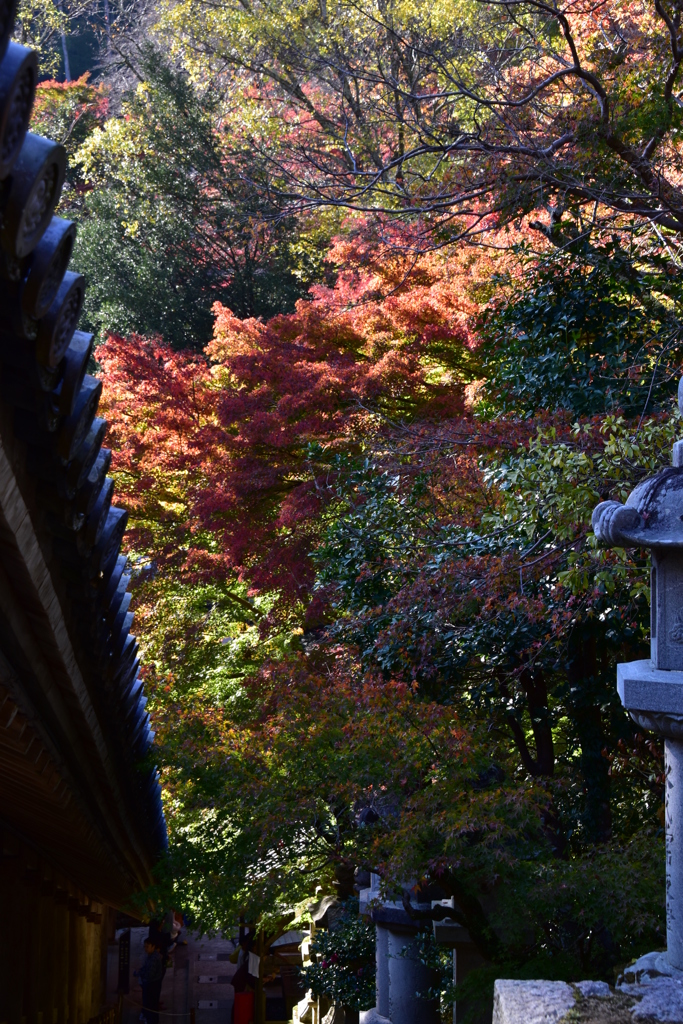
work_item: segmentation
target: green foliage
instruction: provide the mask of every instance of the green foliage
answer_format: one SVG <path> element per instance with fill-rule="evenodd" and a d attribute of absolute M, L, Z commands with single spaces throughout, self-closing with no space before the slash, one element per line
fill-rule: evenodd
<path fill-rule="evenodd" d="M 262 824 L 247 791 L 254 782 L 254 764 L 244 744 L 261 706 L 252 693 L 250 682 L 267 659 L 281 660 L 292 650 L 293 626 L 286 622 L 264 634 L 262 627 L 274 599 L 268 595 L 250 597 L 246 587 L 233 580 L 198 585 L 178 577 L 167 565 L 161 572 L 146 559 L 130 552 L 136 576 L 135 607 L 143 654 L 143 672 L 151 711 L 159 732 L 154 757 L 160 771 L 169 832 L 169 852 L 158 866 L 155 887 L 147 892 L 138 910 L 143 913 L 149 897 L 167 907 L 181 905 L 202 932 L 229 931 L 242 910 L 268 907 L 275 920 L 307 896 L 309 879 L 299 871 L 306 847 L 285 821 L 281 823 L 286 849 L 281 841 L 264 853 Z M 283 809 L 270 791 L 260 805 L 260 812 L 277 814 Z"/>
<path fill-rule="evenodd" d="M 78 219 L 87 186 L 74 159 L 76 153 L 94 131 L 103 124 L 107 116 L 109 103 L 106 88 L 101 84 L 90 84 L 87 73 L 80 79 L 66 83 L 51 81 L 42 82 L 38 87 L 31 120 L 31 130 L 63 144 L 68 157 L 65 183 L 59 205 L 58 212 L 62 217 Z"/>
<path fill-rule="evenodd" d="M 293 221 L 274 221 L 277 210 L 257 193 L 250 183 L 262 173 L 246 146 L 222 127 L 219 94 L 211 89 L 197 90 L 183 72 L 175 69 L 156 51 L 148 46 L 142 50 L 138 72 L 143 80 L 124 104 L 122 113 L 91 133 L 75 156 L 89 189 L 80 212 L 80 228 L 74 263 L 88 280 L 85 316 L 89 328 L 97 332 L 157 334 L 174 346 L 202 348 L 210 339 L 213 326 L 212 308 L 218 300 L 241 316 L 268 315 L 289 310 L 321 271 L 327 236 L 312 224 L 306 240 Z"/>
<path fill-rule="evenodd" d="M 309 988 L 317 995 L 326 996 L 334 1003 L 354 1010 L 366 1010 L 375 1005 L 375 926 L 358 915 L 358 900 L 348 900 L 330 930 L 321 930 L 316 933 L 310 948 L 313 962 L 301 970 L 301 977 L 304 988 Z"/>
<path fill-rule="evenodd" d="M 432 972 L 438 983 L 427 990 L 418 994 L 423 998 L 438 1000 L 444 1017 L 451 1016 L 453 1012 L 452 1005 L 456 1000 L 456 987 L 454 983 L 454 968 L 453 953 L 450 948 L 445 948 L 437 943 L 431 930 L 421 930 L 416 935 L 414 941 L 415 952 L 420 962 Z M 463 1012 L 464 1006 L 458 1005 L 458 1017 L 467 1021 L 467 1014 Z"/>
<path fill-rule="evenodd" d="M 590 512 L 601 496 L 623 497 L 634 482 L 664 464 L 678 425 L 671 419 L 649 417 L 639 426 L 618 416 L 572 426 L 563 421 L 537 430 L 501 422 L 508 453 L 472 434 L 470 455 L 458 456 L 446 440 L 424 458 L 399 453 L 390 443 L 360 463 L 349 455 L 329 460 L 336 498 L 325 511 L 327 533 L 315 554 L 319 595 L 328 601 L 327 626 L 302 633 L 298 609 L 286 623 L 269 618 L 274 595 L 255 598 L 232 580 L 220 586 L 175 579 L 172 558 L 159 573 L 152 563 L 140 563 L 139 605 L 171 840 L 152 898 L 168 905 L 183 904 L 203 929 L 229 928 L 237 913 L 277 920 L 321 886 L 329 892 L 335 864 L 357 864 L 380 871 L 388 884 L 425 875 L 457 899 L 463 921 L 490 958 L 517 972 L 534 962 L 546 975 L 608 975 L 619 956 L 659 943 L 662 915 L 661 750 L 637 737 L 614 692 L 615 661 L 640 655 L 647 637 L 646 560 L 596 551 L 589 532 Z M 187 478 L 167 475 L 163 508 L 182 501 Z M 193 543 L 213 547 L 211 531 L 194 534 Z"/>
<path fill-rule="evenodd" d="M 511 976 L 610 977 L 617 962 L 661 943 L 663 915 L 662 743 L 637 731 L 614 692 L 615 664 L 647 654 L 649 564 L 643 552 L 598 551 L 590 527 L 591 510 L 603 497 L 623 498 L 639 480 L 666 464 L 678 424 L 668 414 L 680 332 L 676 252 L 623 220 L 580 239 L 576 210 L 545 233 L 558 250 L 533 253 L 525 231 L 494 239 L 504 256 L 418 254 L 464 227 L 430 214 L 401 231 L 388 221 L 310 217 L 309 205 L 345 203 L 359 173 L 381 181 L 383 209 L 412 217 L 432 188 L 454 196 L 475 163 L 452 150 L 413 155 L 406 178 L 401 153 L 418 120 L 387 127 L 388 107 L 407 117 L 403 40 L 359 6 L 168 4 L 178 60 L 187 60 L 192 78 L 150 49 L 142 53 L 142 82 L 118 116 L 86 134 L 77 157 L 90 190 L 82 201 L 78 262 L 90 277 L 88 322 L 100 331 L 161 333 L 173 346 L 204 347 L 216 299 L 239 315 L 219 310 L 214 344 L 191 361 L 163 346 L 120 340 L 117 412 L 136 522 L 137 596 L 171 844 L 147 899 L 186 908 L 201 929 L 231 928 L 239 912 L 263 925 L 332 887 L 339 866 L 375 870 L 389 893 L 410 878 L 439 888 L 483 955 Z M 349 1007 L 372 1002 L 370 932 L 348 907 L 341 927 L 321 936 L 305 983 Z M 498 17 L 476 5 L 389 5 L 412 39 L 444 38 L 439 60 L 476 85 L 477 69 L 453 30 L 512 47 Z M 443 114 L 449 140 L 478 134 L 468 98 L 457 114 Z M 512 185 L 497 210 L 530 209 L 539 199 Z M 546 59 L 562 61 L 563 38 L 545 26 Z M 424 938 L 424 961 L 440 971 L 449 957 Z M 321 287 L 332 229 L 336 286 Z M 645 113 L 655 126 L 664 115 L 656 96 Z M 485 172 L 501 182 L 508 165 L 492 160 Z M 274 197 L 295 199 L 286 221 Z M 334 77 L 352 58 L 360 75 Z M 446 978 L 438 991 L 444 1004 L 454 996 Z"/>
<path fill-rule="evenodd" d="M 79 6 L 68 1 L 62 5 L 54 0 L 21 0 L 19 7 L 14 37 L 21 44 L 35 49 L 39 57 L 41 74 L 49 76 L 55 75 L 61 67 L 62 57 L 60 46 L 61 33 L 68 30 L 70 20 L 71 8 Z"/>
<path fill-rule="evenodd" d="M 259 623 L 267 613 L 270 600 L 266 597 L 249 598 L 245 587 L 233 581 L 193 586 L 176 580 L 171 573 L 160 579 L 154 576 L 146 580 L 149 571 L 143 563 L 138 569 L 140 580 L 137 587 L 138 617 L 144 619 L 146 636 L 145 653 L 146 670 L 155 672 L 164 686 L 170 685 L 165 680 L 174 680 L 170 689 L 163 692 L 177 696 L 199 693 L 207 701 L 239 701 L 240 681 L 255 670 L 263 659 L 278 652 L 278 639 L 272 635 L 270 645 L 263 643 L 259 635 Z"/>
<path fill-rule="evenodd" d="M 91 84 L 87 74 L 78 80 L 65 83 L 50 81 L 41 83 L 38 88 L 32 115 L 31 127 L 34 132 L 55 140 L 65 146 L 69 159 L 67 170 L 67 179 L 72 185 L 77 172 L 72 159 L 77 151 L 106 117 L 108 110 L 107 90 L 101 85 Z"/>
<path fill-rule="evenodd" d="M 487 406 L 493 411 L 515 412 L 529 417 L 539 410 L 566 409 L 578 417 L 619 410 L 630 416 L 653 412 L 667 405 L 675 385 L 679 360 L 681 295 L 679 276 L 669 260 L 651 255 L 643 260 L 624 250 L 617 235 L 596 245 L 587 242 L 578 249 L 563 249 L 544 256 L 536 268 L 530 261 L 520 282 L 506 301 L 492 305 L 481 317 L 483 370 L 486 381 Z"/>
<path fill-rule="evenodd" d="M 675 418 L 648 418 L 640 427 L 622 418 L 607 417 L 596 423 L 541 429 L 507 458 L 487 451 L 478 460 L 484 494 L 477 530 L 444 514 L 443 502 L 450 489 L 441 464 L 416 467 L 414 456 L 382 472 L 382 462 L 348 468 L 329 516 L 328 534 L 314 555 L 319 565 L 318 583 L 334 610 L 330 638 L 352 645 L 366 672 L 411 682 L 422 695 L 455 708 L 463 721 L 479 722 L 508 735 L 530 775 L 547 774 L 553 806 L 546 835 L 556 852 L 551 857 L 539 843 L 533 856 L 521 852 L 505 878 L 492 915 L 511 972 L 532 961 L 544 976 L 581 971 L 608 976 L 617 950 L 657 943 L 662 911 L 661 753 L 637 740 L 615 693 L 615 661 L 644 656 L 648 627 L 648 560 L 622 552 L 597 552 L 590 530 L 591 511 L 602 497 L 625 498 L 635 482 L 667 464 L 679 424 Z M 427 853 L 416 848 L 413 871 Z"/>
<path fill-rule="evenodd" d="M 388 896 L 412 879 L 454 899 L 453 913 L 486 959 L 510 977 L 611 977 L 616 964 L 663 941 L 662 742 L 637 731 L 614 692 L 616 662 L 647 655 L 649 562 L 644 552 L 598 551 L 590 526 L 592 508 L 666 465 L 680 424 L 669 407 L 680 359 L 680 196 L 666 184 L 682 117 L 661 89 L 662 47 L 652 23 L 623 9 L 615 26 L 570 12 L 582 64 L 609 82 L 612 139 L 596 130 L 595 95 L 569 74 L 568 51 L 552 12 L 460 2 L 177 2 L 161 4 L 171 52 L 144 44 L 129 63 L 138 83 L 110 118 L 105 85 L 45 83 L 36 106 L 34 128 L 64 142 L 73 160 L 60 211 L 80 222 L 75 264 L 89 279 L 84 324 L 97 332 L 148 336 L 112 339 L 99 355 L 119 390 L 112 403 L 114 470 L 134 520 L 129 538 L 137 619 L 169 832 L 169 848 L 139 906 L 182 906 L 200 931 L 231 930 L 240 914 L 263 927 L 284 920 L 356 867 L 377 872 Z M 350 900 L 331 931 L 317 933 L 303 982 L 336 1003 L 362 1010 L 374 1002 L 374 933 Z M 18 30 L 57 68 L 60 36 L 79 5 L 23 0 Z M 428 921 L 417 941 L 443 1007 L 454 1001 L 450 952 L 435 945 Z M 640 154 L 653 136 L 656 189 L 623 158 L 623 139 Z M 445 243 L 472 230 L 483 246 L 448 254 Z M 551 92 L 535 88 L 539 67 L 560 69 Z M 551 157 L 560 170 L 550 182 L 548 145 L 554 131 L 566 137 Z M 550 225 L 512 223 L 540 205 Z M 603 40 L 620 36 L 631 63 Z M 622 213 L 638 210 L 646 229 Z M 491 985 L 486 971 L 469 988 Z"/>
<path fill-rule="evenodd" d="M 584 221 L 610 226 L 626 216 L 649 227 L 653 222 L 680 236 L 683 224 L 678 181 L 681 112 L 661 73 L 662 63 L 673 59 L 674 79 L 678 71 L 676 45 L 669 33 L 675 8 L 659 5 L 646 14 L 634 4 L 607 6 L 607 21 L 596 24 L 582 7 L 564 11 L 530 0 L 510 8 L 467 0 L 426 4 L 410 0 L 338 0 L 334 3 L 304 1 L 283 6 L 274 1 L 165 0 L 164 26 L 170 47 L 189 64 L 198 81 L 218 74 L 241 100 L 257 151 L 268 154 L 275 186 L 291 205 L 340 205 L 414 222 L 416 213 L 426 216 L 416 233 L 423 247 L 468 235 L 485 238 L 493 222 L 509 224 L 537 209 L 551 220 L 540 229 L 559 246 L 576 242 L 575 234 L 565 238 L 560 227 L 564 211 L 583 212 Z"/>

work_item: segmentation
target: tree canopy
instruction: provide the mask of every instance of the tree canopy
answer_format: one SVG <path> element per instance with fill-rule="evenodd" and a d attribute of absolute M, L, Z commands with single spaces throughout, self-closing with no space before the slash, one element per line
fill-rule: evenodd
<path fill-rule="evenodd" d="M 41 85 L 36 117 L 69 147 L 74 162 L 62 209 L 80 225 L 75 261 L 90 282 L 86 322 L 96 333 L 117 487 L 131 514 L 127 545 L 171 843 L 143 906 L 182 906 L 201 930 L 231 929 L 240 916 L 265 928 L 298 913 L 322 893 L 342 896 L 348 919 L 335 940 L 324 939 L 309 980 L 316 990 L 360 1004 L 372 997 L 368 977 L 348 974 L 351 944 L 366 952 L 367 935 L 353 913 L 353 877 L 375 872 L 386 894 L 407 888 L 449 898 L 491 970 L 512 976 L 612 978 L 614 966 L 662 943 L 664 922 L 663 761 L 660 741 L 631 722 L 616 694 L 616 662 L 648 656 L 649 562 L 646 551 L 599 550 L 589 522 L 593 507 L 667 465 L 681 422 L 673 400 L 681 371 L 680 10 L 668 2 L 559 5 L 538 0 L 419 4 L 394 0 L 184 3 L 161 4 L 147 38 L 117 42 L 133 85 L 121 100 L 107 78 Z"/>
<path fill-rule="evenodd" d="M 425 241 L 437 226 L 451 238 L 487 230 L 490 218 L 509 220 L 552 204 L 547 233 L 560 236 L 563 210 L 604 218 L 623 214 L 681 232 L 683 209 L 678 183 L 679 164 L 677 92 L 681 68 L 680 13 L 674 3 L 555 4 L 539 0 L 443 3 L 302 0 L 287 7 L 265 0 L 245 6 L 235 1 L 199 3 L 169 3 L 165 21 L 178 51 L 200 75 L 207 63 L 250 96 L 254 139 L 264 150 L 274 137 L 287 143 L 270 157 L 273 176 L 283 197 L 297 208 L 324 203 L 402 214 L 405 209 L 431 215 Z"/>

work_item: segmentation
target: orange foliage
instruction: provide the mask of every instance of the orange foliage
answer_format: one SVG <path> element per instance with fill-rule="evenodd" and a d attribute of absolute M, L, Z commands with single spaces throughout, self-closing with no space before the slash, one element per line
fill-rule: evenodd
<path fill-rule="evenodd" d="M 230 310 L 217 303 L 214 338 L 203 356 L 174 352 L 160 340 L 111 337 L 97 350 L 105 380 L 105 403 L 120 482 L 133 517 L 134 540 L 194 575 L 238 572 L 259 588 L 280 588 L 292 597 L 304 597 L 312 576 L 307 557 L 318 528 L 320 510 L 333 492 L 332 462 L 336 451 L 353 449 L 368 432 L 380 432 L 387 422 L 456 422 L 464 415 L 468 360 L 477 343 L 472 321 L 479 308 L 478 296 L 501 259 L 468 251 L 446 255 L 436 252 L 414 258 L 397 254 L 394 240 L 386 247 L 376 237 L 359 234 L 335 242 L 330 258 L 340 270 L 334 287 L 314 286 L 309 300 L 299 300 L 295 312 L 263 321 L 237 319 Z"/>

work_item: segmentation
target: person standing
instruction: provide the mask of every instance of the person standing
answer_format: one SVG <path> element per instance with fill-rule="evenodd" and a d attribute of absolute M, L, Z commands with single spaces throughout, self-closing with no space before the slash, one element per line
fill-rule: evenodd
<path fill-rule="evenodd" d="M 146 957 L 139 971 L 135 972 L 139 979 L 142 989 L 142 1014 L 148 1024 L 159 1024 L 159 1002 L 164 971 L 162 956 L 158 947 L 149 937 L 144 944 Z"/>

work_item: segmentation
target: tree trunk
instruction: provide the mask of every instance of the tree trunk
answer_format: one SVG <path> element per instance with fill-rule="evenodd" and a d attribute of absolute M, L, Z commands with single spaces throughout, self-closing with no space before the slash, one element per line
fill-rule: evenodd
<path fill-rule="evenodd" d="M 584 803 L 582 821 L 587 837 L 591 842 L 600 843 L 609 839 L 612 833 L 609 764 L 603 753 L 606 743 L 600 704 L 595 637 L 577 630 L 571 642 L 568 675 L 570 686 L 569 712 L 576 728 L 581 749 L 580 769 L 584 785 Z"/>

